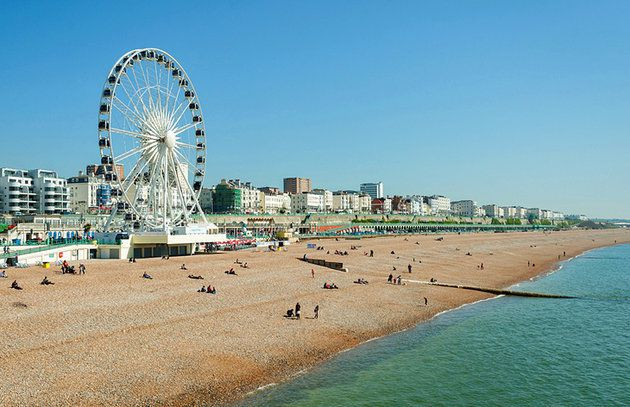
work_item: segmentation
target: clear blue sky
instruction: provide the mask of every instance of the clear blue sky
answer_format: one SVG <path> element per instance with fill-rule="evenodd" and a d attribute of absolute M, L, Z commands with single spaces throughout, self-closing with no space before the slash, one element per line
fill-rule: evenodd
<path fill-rule="evenodd" d="M 476 199 L 479 203 L 520 204 L 604 217 L 630 217 L 630 2 L 554 1 L 348 2 L 255 1 L 46 2 L 4 2 L 0 10 L 0 84 L 0 166 L 52 168 L 69 177 L 98 158 L 96 125 L 99 93 L 111 65 L 127 50 L 151 45 L 169 51 L 185 66 L 202 99 L 209 141 L 208 186 L 228 177 L 250 180 L 256 185 L 280 185 L 284 176 L 310 176 L 315 186 L 333 189 L 357 189 L 360 182 L 383 180 L 387 194 L 443 194 L 455 199 Z"/>

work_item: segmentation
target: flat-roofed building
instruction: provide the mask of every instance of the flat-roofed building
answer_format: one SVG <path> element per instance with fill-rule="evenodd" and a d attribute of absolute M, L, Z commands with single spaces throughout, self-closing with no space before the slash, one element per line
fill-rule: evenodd
<path fill-rule="evenodd" d="M 312 192 L 312 186 L 311 179 L 307 178 L 291 177 L 293 178 L 284 178 L 283 182 L 284 186 L 284 192 L 291 194 L 300 194 L 304 192 Z"/>

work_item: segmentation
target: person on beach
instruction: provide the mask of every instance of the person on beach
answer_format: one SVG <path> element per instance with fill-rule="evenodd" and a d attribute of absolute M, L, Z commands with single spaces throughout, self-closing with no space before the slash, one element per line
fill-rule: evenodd
<path fill-rule="evenodd" d="M 299 302 L 297 302 L 295 308 L 295 314 L 297 319 L 299 320 L 301 315 L 301 306 Z"/>
<path fill-rule="evenodd" d="M 187 270 L 186 266 L 184 265 L 186 264 L 182 264 L 182 267 L 181 265 L 180 270 Z"/>
<path fill-rule="evenodd" d="M 209 285 L 207 291 L 207 293 L 212 294 L 216 294 L 217 292 L 216 287 Z"/>
<path fill-rule="evenodd" d="M 311 275 L 313 279 L 315 275 L 315 273 L 314 269 L 311 269 Z"/>
<path fill-rule="evenodd" d="M 144 272 L 142 277 L 146 279 L 152 279 L 152 275 L 151 277 L 147 272 Z"/>
<path fill-rule="evenodd" d="M 528 259 L 528 267 L 532 266 L 531 265 L 531 263 Z"/>
<path fill-rule="evenodd" d="M 319 313 L 319 305 L 316 305 L 314 309 L 314 319 L 318 319 Z"/>
<path fill-rule="evenodd" d="M 424 305 L 427 306 L 428 305 L 428 301 L 427 297 L 424 297 Z"/>
<path fill-rule="evenodd" d="M 79 273 L 80 275 L 84 275 L 85 273 L 86 268 L 84 264 L 81 263 L 79 266 Z"/>
<path fill-rule="evenodd" d="M 42 285 L 54 285 L 54 283 L 49 280 L 48 279 L 46 275 L 43 280 L 39 283 Z"/>
<path fill-rule="evenodd" d="M 0 278 L 7 278 L 6 272 L 3 270 L 1 271 L 0 272 Z"/>
<path fill-rule="evenodd" d="M 17 280 L 14 280 L 13 283 L 12 283 L 10 288 L 18 290 L 22 290 L 22 288 L 17 282 Z"/>
<path fill-rule="evenodd" d="M 408 264 L 408 273 L 412 273 L 412 265 L 410 264 Z M 415 262 L 415 259 L 414 260 Z"/>
<path fill-rule="evenodd" d="M 202 286 L 202 288 L 196 291 L 199 292 L 205 293 L 206 291 L 206 287 L 204 286 Z"/>
<path fill-rule="evenodd" d="M 401 276 L 400 274 L 397 278 L 397 285 L 401 285 L 402 279 L 401 281 Z"/>
<path fill-rule="evenodd" d="M 393 279 L 393 275 L 390 273 L 388 277 L 387 283 L 388 281 L 388 283 L 392 283 Z"/>
<path fill-rule="evenodd" d="M 374 251 L 372 250 L 370 250 L 370 256 L 368 257 L 374 257 Z"/>
<path fill-rule="evenodd" d="M 481 263 L 480 268 L 482 270 L 484 270 L 484 263 Z"/>

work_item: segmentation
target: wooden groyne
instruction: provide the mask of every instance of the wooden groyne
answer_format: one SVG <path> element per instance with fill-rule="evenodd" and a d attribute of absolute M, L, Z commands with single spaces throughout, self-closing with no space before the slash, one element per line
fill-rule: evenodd
<path fill-rule="evenodd" d="M 517 291 L 512 290 L 498 289 L 474 286 L 453 284 L 445 283 L 431 282 L 413 281 L 420 283 L 430 285 L 453 288 L 457 288 L 461 289 L 479 291 L 499 295 L 504 295 L 526 297 L 549 298 L 562 298 L 566 299 L 577 298 L 573 296 L 570 296 L 551 294 Z"/>
<path fill-rule="evenodd" d="M 343 263 L 339 262 L 333 262 L 327 261 L 323 259 L 314 259 L 306 257 L 300 257 L 296 259 L 309 263 L 329 268 L 339 271 L 348 271 L 343 267 Z"/>

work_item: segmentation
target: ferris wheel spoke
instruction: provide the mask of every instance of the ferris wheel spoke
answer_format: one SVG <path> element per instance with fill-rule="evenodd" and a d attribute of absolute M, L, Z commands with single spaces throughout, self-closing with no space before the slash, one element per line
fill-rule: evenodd
<path fill-rule="evenodd" d="M 177 118 L 175 120 L 171 120 L 171 124 L 172 128 L 174 128 L 178 125 L 185 113 L 188 106 L 188 102 L 189 101 L 185 100 L 177 107 L 176 111 L 173 112 L 173 116 L 174 118 L 177 114 Z"/>
<path fill-rule="evenodd" d="M 113 106 L 122 114 L 133 124 L 138 128 L 141 128 L 141 123 L 145 120 L 140 117 L 128 106 L 121 100 L 116 96 L 114 100 L 119 102 L 125 109 L 121 108 L 118 104 L 112 103 Z M 128 115 L 130 112 L 133 116 Z"/>
<path fill-rule="evenodd" d="M 197 149 L 197 146 L 191 144 L 178 141 L 176 143 L 177 146 L 192 149 Z"/>
<path fill-rule="evenodd" d="M 187 198 L 184 195 L 181 184 L 181 180 L 179 174 L 181 172 L 181 168 L 178 168 L 175 163 L 172 154 L 168 156 L 168 157 L 173 170 L 175 174 L 175 182 L 177 189 L 176 189 L 179 194 L 182 204 L 183 213 L 186 220 L 188 219 L 189 215 L 187 210 L 188 202 Z M 182 174 L 182 176 L 186 176 L 186 174 Z"/>
<path fill-rule="evenodd" d="M 179 128 L 173 130 L 174 135 L 178 135 L 193 127 L 194 127 L 200 124 L 200 123 L 196 122 L 198 123 L 190 123 L 186 125 Z"/>
<path fill-rule="evenodd" d="M 135 68 L 132 71 L 136 85 L 136 91 L 134 92 L 138 97 L 139 100 L 143 107 L 143 111 L 145 115 L 149 111 L 144 102 L 144 99 L 140 92 L 142 88 L 138 80 Z M 139 66 L 140 62 L 138 62 Z"/>
<path fill-rule="evenodd" d="M 149 144 L 147 145 L 142 145 L 132 149 L 114 158 L 114 161 L 117 162 L 128 158 L 134 155 L 145 151 L 152 147 L 153 146 Z"/>
<path fill-rule="evenodd" d="M 174 150 L 176 154 L 177 155 L 179 156 L 178 160 L 180 159 L 184 161 L 184 163 L 188 165 L 190 170 L 196 167 L 196 165 L 192 164 L 184 154 L 177 150 Z"/>
<path fill-rule="evenodd" d="M 140 110 L 131 96 L 126 86 L 125 85 L 125 81 L 121 82 L 121 87 L 125 93 L 128 99 L 131 103 L 134 109 L 133 109 L 135 113 L 142 122 L 146 113 L 146 108 L 141 114 Z M 126 75 L 127 81 L 131 87 L 134 94 L 138 91 L 134 87 L 133 83 L 132 83 L 130 75 Z M 116 96 L 115 95 L 115 99 L 119 100 L 123 104 L 125 103 Z"/>
<path fill-rule="evenodd" d="M 159 137 L 156 136 L 151 134 L 132 131 L 116 128 L 110 128 L 110 132 L 127 135 L 141 140 L 147 140 L 145 139 L 154 140 L 159 140 Z"/>

